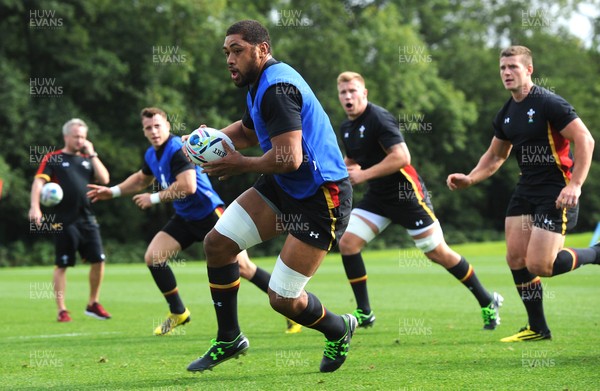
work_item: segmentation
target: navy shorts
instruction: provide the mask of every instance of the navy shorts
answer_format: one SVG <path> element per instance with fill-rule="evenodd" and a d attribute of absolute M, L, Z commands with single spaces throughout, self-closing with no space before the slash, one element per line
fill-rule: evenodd
<path fill-rule="evenodd" d="M 79 253 L 84 262 L 96 263 L 105 261 L 105 256 L 102 244 L 99 225 L 93 216 L 88 218 L 79 220 L 65 226 L 53 236 L 55 244 L 55 265 L 60 268 L 63 268 L 75 266 L 76 260 L 76 253 Z"/>
<path fill-rule="evenodd" d="M 300 200 L 292 197 L 279 186 L 272 175 L 261 175 L 253 187 L 277 209 L 276 222 L 276 231 L 282 233 L 288 233 L 303 242 L 320 249 L 328 251 L 337 245 L 339 239 L 344 232 L 348 224 L 352 205 L 352 188 L 348 179 L 335 182 L 325 182 L 314 195 Z"/>
<path fill-rule="evenodd" d="M 523 216 L 523 224 L 529 226 L 530 224 L 534 226 L 551 232 L 555 232 L 564 235 L 570 230 L 575 227 L 577 222 L 579 205 L 572 208 L 563 208 L 557 209 L 555 204 L 556 196 L 533 196 L 520 194 L 517 189 L 513 194 L 509 203 L 506 214 L 507 217 L 516 216 Z"/>
<path fill-rule="evenodd" d="M 223 207 L 217 207 L 214 212 L 210 214 L 202 220 L 187 220 L 177 214 L 173 215 L 161 230 L 174 238 L 180 245 L 182 249 L 185 249 L 195 242 L 202 242 L 207 234 L 214 226 L 224 211 Z"/>
<path fill-rule="evenodd" d="M 400 225 L 409 230 L 414 230 L 429 226 L 437 220 L 433 208 L 429 195 L 424 183 L 421 181 L 419 190 L 412 190 L 412 186 L 401 186 L 396 194 L 379 195 L 370 191 L 366 193 L 362 200 L 358 202 L 355 208 L 362 209 L 380 216 L 390 219 L 392 223 Z"/>

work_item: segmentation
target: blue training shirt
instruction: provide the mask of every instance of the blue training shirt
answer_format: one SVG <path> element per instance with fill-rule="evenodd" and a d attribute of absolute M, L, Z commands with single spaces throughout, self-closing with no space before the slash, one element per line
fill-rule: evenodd
<path fill-rule="evenodd" d="M 197 187 L 196 192 L 182 199 L 173 200 L 173 205 L 176 213 L 187 220 L 201 220 L 207 216 L 224 203 L 214 191 L 207 175 L 202 173 L 200 166 L 195 166 Z M 182 146 L 182 142 L 179 137 L 175 136 L 170 138 L 166 143 L 160 160 L 157 159 L 156 152 L 152 146 L 148 148 L 144 156 L 146 164 L 148 165 L 159 184 L 161 189 L 165 189 L 177 180 L 171 171 L 171 160 L 174 154 L 181 150 Z"/>
<path fill-rule="evenodd" d="M 251 92 L 248 92 L 247 99 L 248 112 L 254 124 L 255 131 L 261 147 L 264 153 L 272 149 L 270 138 L 260 111 L 263 96 L 266 90 L 275 84 L 286 83 L 295 86 L 302 95 L 302 106 L 301 110 L 303 161 L 297 171 L 283 174 L 275 174 L 274 178 L 281 188 L 296 199 L 302 199 L 312 196 L 323 183 L 338 181 L 348 177 L 342 154 L 339 148 L 334 130 L 328 117 L 315 95 L 299 73 L 285 63 L 277 63 L 266 68 L 260 78 L 255 97 L 253 102 Z"/>

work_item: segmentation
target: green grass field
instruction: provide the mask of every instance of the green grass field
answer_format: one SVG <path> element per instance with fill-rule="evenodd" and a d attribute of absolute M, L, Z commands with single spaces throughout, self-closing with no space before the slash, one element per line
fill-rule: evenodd
<path fill-rule="evenodd" d="M 471 261 L 485 286 L 505 296 L 501 325 L 495 332 L 483 331 L 479 307 L 471 294 L 440 267 L 429 263 L 414 248 L 366 252 L 371 302 L 378 318 L 374 328 L 356 331 L 346 363 L 336 373 L 322 374 L 318 370 L 324 344 L 322 335 L 308 328 L 295 335 L 284 335 L 285 320 L 269 308 L 267 297 L 250 283 L 243 281 L 239 296 L 240 323 L 251 344 L 248 354 L 238 360 L 231 360 L 204 374 L 188 374 L 186 366 L 205 351 L 216 332 L 216 322 L 207 284 L 205 263 L 181 260 L 173 264 L 183 298 L 192 312 L 192 322 L 168 337 L 154 337 L 151 332 L 167 313 L 167 307 L 144 265 L 108 265 L 101 301 L 113 316 L 111 320 L 99 321 L 83 315 L 88 289 L 86 265 L 81 265 L 68 272 L 67 302 L 74 322 L 57 324 L 51 285 L 51 267 L 0 269 L 0 292 L 4 317 L 0 325 L 0 388 L 10 390 L 27 389 L 112 390 L 528 390 L 591 390 L 600 388 L 600 267 L 586 266 L 569 275 L 543 280 L 546 315 L 554 337 L 553 341 L 508 344 L 499 342 L 499 338 L 515 333 L 527 320 L 505 262 L 503 242 L 454 246 Z M 308 286 L 330 310 L 337 313 L 352 312 L 354 300 L 344 275 L 339 254 L 330 254 Z M 570 236 L 568 245 L 587 246 L 590 234 Z M 255 259 L 256 263 L 270 271 L 275 259 Z"/>

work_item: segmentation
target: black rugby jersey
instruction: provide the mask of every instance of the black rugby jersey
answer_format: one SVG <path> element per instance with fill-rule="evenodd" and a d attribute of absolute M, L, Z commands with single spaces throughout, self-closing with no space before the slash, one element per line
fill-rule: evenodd
<path fill-rule="evenodd" d="M 343 142 L 347 157 L 359 164 L 363 170 L 381 162 L 387 155 L 385 151 L 394 145 L 402 143 L 404 139 L 400 131 L 398 121 L 385 109 L 369 102 L 364 112 L 357 118 L 353 120 L 346 119 L 340 126 L 340 134 Z M 392 199 L 398 199 L 399 190 L 407 191 L 412 190 L 417 197 L 424 197 L 424 192 L 421 185 L 422 181 L 417 172 L 411 165 L 406 165 L 395 174 L 369 180 L 369 192 Z"/>
<path fill-rule="evenodd" d="M 555 193 L 557 189 L 562 189 L 570 180 L 574 162 L 570 147 L 570 142 L 559 133 L 572 121 L 578 117 L 573 108 L 568 102 L 558 95 L 538 86 L 533 86 L 526 98 L 518 103 L 511 97 L 497 114 L 493 122 L 496 138 L 511 141 L 521 172 L 521 176 L 518 184 L 523 194 L 540 195 L 547 193 Z"/>
<path fill-rule="evenodd" d="M 35 175 L 36 178 L 40 177 L 50 182 L 56 182 L 63 188 L 63 200 L 57 205 L 51 208 L 51 212 L 57 215 L 57 220 L 66 225 L 72 223 L 80 218 L 92 218 L 94 214 L 91 207 L 91 203 L 86 194 L 88 190 L 87 185 L 94 182 L 94 171 L 92 163 L 87 155 L 75 155 L 64 153 L 61 149 L 45 155 Z"/>

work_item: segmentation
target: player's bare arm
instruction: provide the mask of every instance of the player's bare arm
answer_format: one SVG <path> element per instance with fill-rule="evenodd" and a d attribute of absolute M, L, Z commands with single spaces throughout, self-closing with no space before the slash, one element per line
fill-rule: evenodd
<path fill-rule="evenodd" d="M 411 160 L 410 153 L 405 143 L 403 142 L 385 149 L 387 155 L 382 161 L 365 170 L 361 170 L 360 167 L 352 166 L 348 166 L 348 170 L 351 183 L 355 185 L 365 182 L 369 180 L 386 176 L 397 172 L 402 168 L 409 164 Z"/>
<path fill-rule="evenodd" d="M 577 163 L 574 165 L 571 179 L 567 186 L 564 187 L 556 199 L 556 208 L 570 208 L 577 205 L 581 192 L 581 188 L 587 177 L 590 168 L 595 142 L 589 131 L 581 119 L 577 118 L 572 121 L 561 131 L 561 135 L 571 142 L 575 144 L 574 153 L 574 161 Z"/>
<path fill-rule="evenodd" d="M 290 172 L 297 170 L 303 160 L 302 145 L 302 130 L 293 130 L 276 136 L 271 139 L 272 147 L 269 151 L 259 157 L 248 157 L 232 150 L 224 143 L 227 154 L 224 158 L 211 162 L 202 165 L 203 171 L 212 176 L 216 176 L 222 179 L 234 175 L 251 172 L 266 174 L 280 174 Z"/>
<path fill-rule="evenodd" d="M 155 177 L 146 175 L 141 170 L 132 174 L 122 182 L 117 185 L 122 195 L 133 194 L 143 190 L 149 186 Z M 106 200 L 114 198 L 114 195 L 110 187 L 88 184 L 89 191 L 87 193 L 87 197 L 90 198 L 91 202 L 96 202 L 102 200 Z"/>
<path fill-rule="evenodd" d="M 46 182 L 46 180 L 42 178 L 38 177 L 33 180 L 31 191 L 29 218 L 30 221 L 38 225 L 41 224 L 42 214 L 40 206 L 40 194 L 42 188 Z"/>
<path fill-rule="evenodd" d="M 346 157 L 344 157 L 344 162 L 347 167 L 358 165 L 358 163 L 354 160 L 350 158 Z"/>
<path fill-rule="evenodd" d="M 93 144 L 89 140 L 85 140 L 84 143 L 83 152 L 89 155 L 94 171 L 94 181 L 99 184 L 104 185 L 108 184 L 110 181 L 110 177 L 109 173 L 107 169 L 99 158 L 95 150 Z"/>
<path fill-rule="evenodd" d="M 176 176 L 176 180 L 172 183 L 165 189 L 160 191 L 161 202 L 168 202 L 187 197 L 187 196 L 196 192 L 197 185 L 196 180 L 196 171 L 193 169 L 189 169 L 183 171 Z"/>
<path fill-rule="evenodd" d="M 254 146 L 258 144 L 258 140 L 256 134 L 253 130 L 248 128 L 243 125 L 241 120 L 239 120 L 220 130 L 227 135 L 232 141 L 236 149 L 239 150 L 247 148 Z"/>
<path fill-rule="evenodd" d="M 481 157 L 475 168 L 467 175 L 460 173 L 454 173 L 449 175 L 447 179 L 447 185 L 450 190 L 465 189 L 486 179 L 493 175 L 502 165 L 508 157 L 512 148 L 512 144 L 506 140 L 502 140 L 494 136 L 489 148 Z"/>
<path fill-rule="evenodd" d="M 167 187 L 167 188 L 157 192 L 158 196 L 158 200 L 160 203 L 167 202 L 171 202 L 175 200 L 184 198 L 196 191 L 196 171 L 193 169 L 189 169 L 181 172 L 176 176 L 176 180 Z M 145 209 L 150 208 L 153 204 L 151 193 L 141 193 L 133 196 L 133 200 L 140 209 Z"/>

